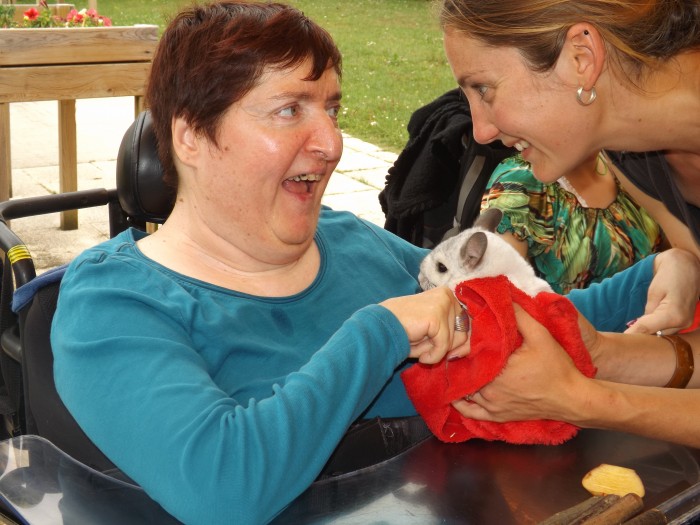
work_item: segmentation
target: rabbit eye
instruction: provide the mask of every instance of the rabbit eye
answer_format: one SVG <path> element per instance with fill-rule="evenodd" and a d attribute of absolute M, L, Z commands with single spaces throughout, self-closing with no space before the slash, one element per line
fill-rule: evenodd
<path fill-rule="evenodd" d="M 438 262 L 437 267 L 438 272 L 442 273 L 446 273 L 447 272 L 447 268 L 443 263 L 439 263 Z"/>

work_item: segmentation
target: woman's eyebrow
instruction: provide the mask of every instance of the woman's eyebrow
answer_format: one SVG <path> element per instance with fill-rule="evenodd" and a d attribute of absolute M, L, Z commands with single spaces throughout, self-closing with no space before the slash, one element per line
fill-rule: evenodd
<path fill-rule="evenodd" d="M 314 95 L 306 91 L 284 91 L 269 97 L 273 100 L 286 100 L 290 99 L 301 100 L 310 100 L 314 98 Z M 342 91 L 337 91 L 325 99 L 327 100 L 332 101 L 340 101 L 342 98 Z"/>

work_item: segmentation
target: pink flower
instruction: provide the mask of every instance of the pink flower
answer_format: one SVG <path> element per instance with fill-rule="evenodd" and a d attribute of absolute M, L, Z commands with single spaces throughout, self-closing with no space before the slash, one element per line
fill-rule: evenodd
<path fill-rule="evenodd" d="M 76 24 L 80 24 L 83 22 L 84 18 L 83 14 L 75 9 L 71 9 L 67 16 L 66 15 L 66 20 L 70 23 Z"/>
<path fill-rule="evenodd" d="M 79 10 L 73 8 L 68 13 L 64 19 L 56 16 L 51 16 L 46 0 L 39 0 L 40 6 L 44 6 L 38 10 L 33 7 L 24 12 L 24 17 L 25 27 L 107 27 L 112 25 L 111 19 L 99 14 L 96 9 L 88 9 L 86 8 Z"/>
<path fill-rule="evenodd" d="M 23 13 L 25 19 L 28 20 L 32 21 L 38 18 L 39 14 L 38 10 L 32 7 Z"/>

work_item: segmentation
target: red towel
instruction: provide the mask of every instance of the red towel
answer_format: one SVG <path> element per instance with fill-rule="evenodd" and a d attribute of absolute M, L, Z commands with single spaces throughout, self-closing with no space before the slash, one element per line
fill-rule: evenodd
<path fill-rule="evenodd" d="M 499 423 L 479 421 L 463 417 L 451 404 L 453 400 L 475 393 L 499 374 L 511 353 L 522 345 L 522 337 L 517 330 L 513 302 L 517 303 L 535 319 L 545 326 L 556 340 L 565 348 L 580 371 L 588 377 L 594 377 L 596 370 L 581 338 L 577 320 L 578 314 L 571 302 L 564 297 L 553 293 L 541 292 L 534 299 L 518 289 L 504 276 L 467 280 L 457 285 L 455 292 L 459 300 L 466 305 L 471 317 L 471 351 L 467 357 L 451 361 L 443 361 L 434 365 L 415 364 L 401 374 L 410 399 L 433 433 L 441 440 L 447 442 L 461 442 L 475 437 L 487 440 L 499 440 L 519 444 L 560 444 L 574 436 L 579 428 L 569 423 L 549 420 L 522 421 Z"/>
<path fill-rule="evenodd" d="M 693 321 L 690 327 L 689 327 L 678 332 L 683 334 L 692 332 L 700 328 L 700 302 L 696 303 L 696 308 Z"/>

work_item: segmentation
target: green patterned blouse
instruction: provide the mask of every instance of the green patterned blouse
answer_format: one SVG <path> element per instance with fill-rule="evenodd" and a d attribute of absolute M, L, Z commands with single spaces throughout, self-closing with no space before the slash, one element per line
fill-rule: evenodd
<path fill-rule="evenodd" d="M 510 232 L 518 239 L 528 243 L 528 255 L 538 275 L 548 281 L 556 292 L 564 294 L 575 288 L 584 288 L 594 282 L 598 282 L 631 265 L 659 249 L 661 238 L 659 227 L 643 208 L 639 207 L 619 185 L 617 198 L 606 209 L 588 208 L 581 205 L 575 195 L 561 187 L 559 183 L 545 184 L 535 179 L 526 162 L 519 155 L 505 160 L 496 168 L 487 185 L 481 208 L 496 207 L 504 211 L 504 216 L 498 227 L 498 233 Z"/>

